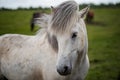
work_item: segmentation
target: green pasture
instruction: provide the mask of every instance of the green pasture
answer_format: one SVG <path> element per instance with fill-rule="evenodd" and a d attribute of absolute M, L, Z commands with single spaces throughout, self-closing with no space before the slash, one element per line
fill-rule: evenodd
<path fill-rule="evenodd" d="M 94 20 L 95 21 L 91 24 L 87 24 L 88 35 L 89 43 L 89 53 L 88 53 L 90 61 L 90 69 L 86 78 L 86 80 L 120 80 L 120 9 L 115 8 L 96 8 L 98 9 L 93 9 L 95 15 Z M 15 11 L 0 11 L 0 35 L 8 33 L 14 33 L 21 34 L 34 35 L 36 30 L 39 28 L 36 28 L 34 32 L 31 32 L 30 29 L 30 22 L 33 12 L 35 12 L 35 10 L 17 10 Z M 50 12 L 48 11 L 47 11 L 45 12 Z"/>

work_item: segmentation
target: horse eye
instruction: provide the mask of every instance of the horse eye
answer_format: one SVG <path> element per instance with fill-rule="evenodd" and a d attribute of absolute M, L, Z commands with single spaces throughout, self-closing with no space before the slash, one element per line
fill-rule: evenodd
<path fill-rule="evenodd" d="M 72 35 L 72 39 L 77 37 L 77 32 L 74 32 Z"/>

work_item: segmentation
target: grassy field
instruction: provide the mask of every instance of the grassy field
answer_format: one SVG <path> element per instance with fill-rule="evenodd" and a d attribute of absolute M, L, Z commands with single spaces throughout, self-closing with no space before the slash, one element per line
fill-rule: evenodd
<path fill-rule="evenodd" d="M 95 21 L 101 23 L 101 24 L 96 25 L 98 24 L 89 25 L 87 26 L 89 41 L 89 55 L 91 66 L 90 70 L 87 77 L 87 80 L 120 80 L 120 18 L 119 13 L 120 15 L 120 9 L 96 9 L 94 10 L 95 14 Z"/>
<path fill-rule="evenodd" d="M 102 8 L 100 9 L 93 9 L 93 10 L 95 14 L 94 23 L 92 24 L 87 24 L 88 35 L 89 41 L 89 52 L 90 66 L 91 64 L 89 72 L 86 78 L 86 80 L 120 80 L 120 9 L 106 8 Z M 0 35 L 7 33 L 15 33 L 31 35 L 35 34 L 35 32 L 31 32 L 30 29 L 30 20 L 32 16 L 32 13 L 36 11 L 31 10 L 25 11 L 21 10 L 23 11 L 18 10 L 20 11 L 0 11 Z"/>

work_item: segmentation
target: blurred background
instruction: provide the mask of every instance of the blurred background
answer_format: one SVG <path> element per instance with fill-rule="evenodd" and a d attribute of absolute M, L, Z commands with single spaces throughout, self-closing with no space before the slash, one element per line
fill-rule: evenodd
<path fill-rule="evenodd" d="M 87 27 L 89 43 L 89 53 L 88 53 L 90 61 L 90 69 L 86 78 L 86 80 L 120 80 L 120 0 L 74 0 L 77 1 L 80 5 L 80 9 L 86 7 L 89 3 L 91 6 L 90 10 L 85 20 Z M 67 0 L 0 0 L 0 35 L 2 35 L 8 33 L 13 33 L 31 35 L 35 35 L 37 30 L 40 28 L 32 23 L 35 21 L 33 20 L 35 17 L 39 17 L 42 13 L 50 14 L 51 13 L 50 6 L 55 6 Z M 33 28 L 34 25 L 34 30 Z"/>

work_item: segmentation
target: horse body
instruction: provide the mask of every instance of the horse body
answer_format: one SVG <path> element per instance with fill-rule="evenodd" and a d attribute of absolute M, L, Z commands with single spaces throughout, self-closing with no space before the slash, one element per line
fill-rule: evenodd
<path fill-rule="evenodd" d="M 79 80 L 79 76 L 81 78 L 80 74 L 83 75 L 85 75 L 82 70 L 85 70 L 80 68 L 79 69 L 79 65 L 77 65 L 74 71 L 71 75 L 67 77 L 63 77 L 59 76 L 56 70 L 55 71 L 56 66 L 55 64 L 57 60 L 56 53 L 56 52 L 52 50 L 48 44 L 48 40 L 46 40 L 44 39 L 48 36 L 46 35 L 40 36 L 40 38 L 36 38 L 35 36 L 29 36 L 14 34 L 8 34 L 1 37 L 0 38 L 0 48 L 1 62 L 0 68 L 1 66 L 1 71 L 0 73 L 6 76 L 8 79 L 13 80 L 76 80 L 77 77 Z M 83 65 L 86 65 L 87 63 L 87 54 L 85 58 L 85 64 L 83 61 Z M 49 52 L 47 51 L 48 49 L 49 51 Z M 49 64 L 49 68 L 48 66 Z"/>
<path fill-rule="evenodd" d="M 84 22 L 83 17 L 86 13 L 88 11 L 88 7 L 79 12 L 77 11 L 78 5 L 73 1 L 67 1 L 56 8 L 52 14 L 53 15 L 45 16 L 42 19 L 43 22 L 40 22 L 42 25 L 44 21 L 45 22 L 42 29 L 38 33 L 38 34 L 34 36 L 30 36 L 15 34 L 10 34 L 4 35 L 0 37 L 0 79 L 3 74 L 7 79 L 12 80 L 83 80 L 85 77 L 89 68 L 89 60 L 87 54 L 88 44 L 86 27 Z M 47 25 L 46 22 L 46 18 L 50 19 L 51 20 L 47 20 Z"/>
<path fill-rule="evenodd" d="M 34 76 L 37 77 L 35 76 L 39 75 L 38 78 L 42 73 L 42 71 L 44 72 L 43 68 L 42 70 L 40 69 L 41 67 L 45 67 L 46 66 L 46 68 L 48 67 L 46 65 L 49 64 L 49 61 L 51 61 L 51 59 L 55 59 L 48 56 L 51 55 L 45 50 L 49 50 L 46 48 L 48 48 L 46 44 L 44 42 L 44 46 L 42 43 L 42 38 L 40 39 L 30 36 L 16 35 L 11 34 L 9 35 L 2 36 L 2 38 L 0 40 L 0 44 L 1 44 L 0 48 L 1 57 L 1 71 L 8 79 L 13 80 L 31 80 L 32 76 L 34 79 Z M 31 76 L 32 75 L 36 73 L 37 75 Z M 43 61 L 47 61 L 46 63 Z M 52 70 L 50 69 L 48 69 L 48 70 Z M 47 52 L 47 54 L 45 53 Z M 36 43 L 37 42 L 39 43 Z M 33 55 L 34 54 L 36 55 Z"/>

